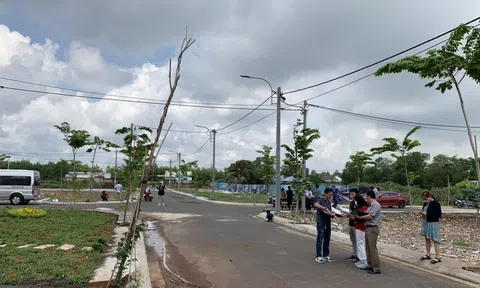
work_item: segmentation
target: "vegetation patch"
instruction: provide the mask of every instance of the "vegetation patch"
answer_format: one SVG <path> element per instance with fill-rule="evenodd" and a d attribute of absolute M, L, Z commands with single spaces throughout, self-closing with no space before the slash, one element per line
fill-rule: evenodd
<path fill-rule="evenodd" d="M 47 215 L 46 211 L 42 209 L 35 209 L 28 207 L 23 207 L 25 208 L 17 209 L 12 209 L 8 210 L 8 214 L 12 217 L 21 218 L 38 218 L 43 217 Z"/>
<path fill-rule="evenodd" d="M 8 209 L 2 208 L 0 212 L 0 241 L 7 246 L 0 248 L 0 285 L 58 285 L 65 287 L 72 285 L 80 285 L 88 282 L 93 278 L 95 270 L 103 258 L 103 253 L 115 227 L 115 214 L 70 210 L 49 210 L 45 216 L 40 218 L 27 218 L 11 217 Z M 58 250 L 57 248 L 64 244 L 76 245 L 71 251 Z M 51 243 L 56 247 L 42 250 L 31 248 Z M 93 251 L 83 251 L 82 247 L 94 247 Z M 31 247 L 20 249 L 16 247 L 31 244 Z"/>

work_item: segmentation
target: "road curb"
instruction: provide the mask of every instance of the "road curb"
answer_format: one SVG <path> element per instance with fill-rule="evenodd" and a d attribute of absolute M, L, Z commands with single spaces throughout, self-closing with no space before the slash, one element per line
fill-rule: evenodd
<path fill-rule="evenodd" d="M 270 204 L 254 203 L 242 203 L 236 202 L 216 201 L 210 200 L 204 197 L 198 196 L 196 196 L 192 194 L 178 191 L 170 189 L 167 190 L 171 192 L 172 192 L 189 197 L 206 202 L 215 204 L 226 205 L 246 206 L 253 207 L 268 207 L 272 206 Z"/>
<path fill-rule="evenodd" d="M 133 273 L 137 274 L 133 276 L 138 278 L 138 287 L 143 288 L 151 288 L 151 281 L 148 263 L 144 233 L 142 232 L 139 239 L 135 243 L 133 255 L 136 260 L 131 263 Z M 102 263 L 102 265 L 95 270 L 95 277 L 89 283 L 89 285 L 93 285 L 101 283 L 106 283 L 109 281 L 111 274 L 115 267 L 117 259 L 115 256 L 115 252 L 118 244 L 124 233 L 128 229 L 127 227 L 117 226 L 114 231 L 114 233 L 111 237 L 114 241 L 115 244 L 110 251 L 106 253 L 106 257 Z M 120 217 L 120 213 L 117 211 L 113 211 L 97 209 L 85 209 L 88 211 L 116 214 Z M 129 270 L 127 266 L 124 276 L 128 274 Z"/>
<path fill-rule="evenodd" d="M 422 262 L 418 259 L 424 254 L 418 252 L 419 256 L 412 256 L 413 252 L 407 249 L 379 242 L 377 246 L 380 256 L 389 259 L 393 259 L 394 261 L 420 268 L 425 271 L 436 274 L 440 274 L 450 279 L 475 287 L 480 287 L 480 278 L 479 274 L 472 272 L 463 270 L 462 268 L 456 267 L 448 266 L 443 263 L 433 265 Z M 297 231 L 316 237 L 317 234 L 316 227 L 310 224 L 295 224 L 291 220 L 281 217 L 276 216 L 274 221 L 278 224 L 285 226 Z M 331 237 L 331 241 L 346 245 L 351 246 L 350 238 L 348 234 L 332 231 Z M 265 214 L 264 212 L 254 216 L 257 218 L 263 220 L 265 219 Z"/>

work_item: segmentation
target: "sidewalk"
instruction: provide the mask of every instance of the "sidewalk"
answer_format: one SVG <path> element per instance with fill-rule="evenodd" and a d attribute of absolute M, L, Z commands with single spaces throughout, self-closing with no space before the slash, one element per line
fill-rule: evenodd
<path fill-rule="evenodd" d="M 388 259 L 392 259 L 405 264 L 418 267 L 425 271 L 441 274 L 453 279 L 479 288 L 480 282 L 480 274 L 463 270 L 462 267 L 464 264 L 457 260 L 446 258 L 442 258 L 442 263 L 433 265 L 420 260 L 424 253 L 413 251 L 400 247 L 379 242 L 377 246 L 380 255 Z M 305 224 L 295 224 L 294 221 L 281 217 L 276 216 L 274 221 L 279 224 L 309 235 L 316 237 L 317 233 L 315 225 Z M 331 240 L 335 242 L 351 246 L 351 243 L 349 235 L 343 233 L 332 231 Z M 255 216 L 263 221 L 265 218 L 265 213 L 261 213 Z"/>
<path fill-rule="evenodd" d="M 127 266 L 123 276 L 125 276 L 131 273 L 132 277 L 136 277 L 138 285 L 134 287 L 147 288 L 152 288 L 147 257 L 144 235 L 142 232 L 139 239 L 136 242 L 134 250 L 131 255 L 134 260 Z M 117 263 L 116 252 L 118 245 L 121 239 L 128 230 L 128 227 L 118 226 L 117 225 L 112 236 L 113 242 L 109 250 L 105 253 L 106 257 L 100 267 L 96 269 L 94 278 L 89 282 L 87 287 L 101 287 L 97 285 L 105 284 L 109 281 L 116 264 Z M 123 217 L 123 211 L 107 210 L 99 208 L 97 209 L 87 209 L 91 211 L 106 213 L 112 213 L 117 214 L 119 220 Z M 127 212 L 126 219 L 127 221 L 131 221 L 133 217 L 133 212 Z M 118 220 L 117 224 L 122 221 Z"/>
<path fill-rule="evenodd" d="M 228 205 L 247 206 L 266 207 L 271 207 L 271 204 L 255 203 L 248 203 L 234 202 L 218 201 L 210 200 L 206 197 L 196 196 L 190 193 L 182 192 L 170 189 L 167 190 L 181 195 L 183 195 L 189 197 L 206 202 L 217 204 Z"/>

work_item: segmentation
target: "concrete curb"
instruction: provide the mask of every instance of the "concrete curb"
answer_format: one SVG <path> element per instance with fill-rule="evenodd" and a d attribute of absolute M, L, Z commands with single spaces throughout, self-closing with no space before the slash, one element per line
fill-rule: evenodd
<path fill-rule="evenodd" d="M 391 259 L 402 263 L 419 267 L 423 270 L 440 274 L 447 276 L 450 278 L 467 284 L 474 285 L 474 287 L 480 287 L 480 278 L 479 274 L 472 272 L 463 270 L 459 265 L 449 265 L 448 262 L 452 264 L 459 261 L 450 260 L 444 261 L 440 264 L 432 265 L 419 260 L 423 253 L 413 251 L 400 247 L 379 242 L 377 246 L 380 256 Z M 291 220 L 277 216 L 274 221 L 279 224 L 300 232 L 316 237 L 317 233 L 315 226 L 308 224 L 296 224 Z M 338 243 L 351 246 L 350 238 L 348 234 L 332 231 L 331 240 Z M 254 216 L 257 218 L 263 220 L 265 219 L 265 214 L 264 212 Z"/>
<path fill-rule="evenodd" d="M 95 202 L 55 202 L 36 202 L 34 203 L 41 204 L 60 205 L 74 205 L 78 204 L 82 205 L 95 204 L 115 204 L 126 203 L 126 201 L 97 201 Z"/>
<path fill-rule="evenodd" d="M 236 202 L 216 201 L 210 200 L 205 197 L 197 196 L 196 196 L 192 194 L 178 191 L 170 189 L 167 190 L 171 192 L 172 192 L 189 197 L 206 202 L 217 204 L 226 205 L 246 206 L 255 207 L 271 207 L 271 204 L 253 203 L 242 203 Z"/>
<path fill-rule="evenodd" d="M 135 243 L 135 250 L 133 255 L 137 260 L 130 264 L 133 272 L 138 274 L 134 276 L 139 277 L 138 286 L 136 287 L 145 288 L 151 288 L 151 281 L 145 243 L 144 233 L 142 232 L 139 239 Z M 112 237 L 115 243 L 110 250 L 106 252 L 106 257 L 102 265 L 95 270 L 95 277 L 88 283 L 91 284 L 100 283 L 109 281 L 111 274 L 115 267 L 117 260 L 115 253 L 117 247 L 120 240 L 128 229 L 128 227 L 117 226 Z M 91 211 L 105 213 L 119 214 L 119 212 L 115 210 L 91 209 L 86 209 L 87 211 Z M 124 273 L 124 276 L 128 275 L 129 270 L 128 267 Z M 127 218 L 131 218 L 131 213 L 127 213 Z"/>

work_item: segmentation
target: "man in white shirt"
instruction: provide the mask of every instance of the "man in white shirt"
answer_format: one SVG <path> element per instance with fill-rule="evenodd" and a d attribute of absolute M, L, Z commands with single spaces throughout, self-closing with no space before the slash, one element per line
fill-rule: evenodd
<path fill-rule="evenodd" d="M 306 189 L 304 193 L 305 193 L 306 209 L 307 211 L 311 210 L 312 204 L 313 193 L 312 192 L 310 189 Z"/>
<path fill-rule="evenodd" d="M 116 193 L 118 198 L 121 200 L 121 195 L 123 187 L 120 182 L 119 180 L 116 185 L 114 187 Z"/>

